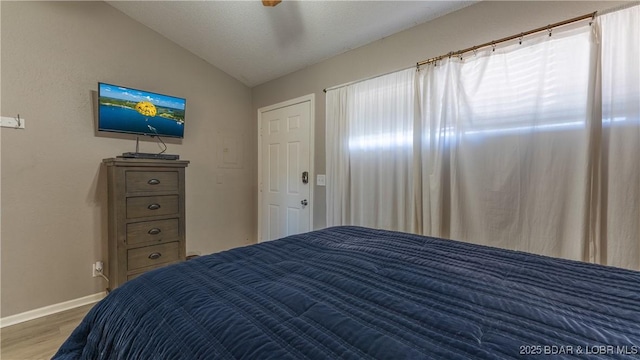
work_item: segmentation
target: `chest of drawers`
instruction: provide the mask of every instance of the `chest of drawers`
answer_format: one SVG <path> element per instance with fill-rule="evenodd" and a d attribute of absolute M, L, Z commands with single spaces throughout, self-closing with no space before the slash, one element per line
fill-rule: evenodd
<path fill-rule="evenodd" d="M 110 281 L 109 288 L 113 289 L 147 271 L 184 260 L 186 255 L 185 230 L 185 169 L 189 162 L 177 160 L 159 160 L 116 158 L 103 159 L 103 164 L 107 167 L 108 199 L 108 276 Z"/>

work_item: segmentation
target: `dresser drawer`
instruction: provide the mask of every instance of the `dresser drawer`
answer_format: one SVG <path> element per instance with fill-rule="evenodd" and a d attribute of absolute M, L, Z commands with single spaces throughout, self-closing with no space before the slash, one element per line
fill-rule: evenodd
<path fill-rule="evenodd" d="M 126 193 L 162 191 L 177 191 L 179 184 L 179 175 L 177 171 L 134 171 L 126 171 L 125 179 L 126 185 Z"/>
<path fill-rule="evenodd" d="M 164 242 L 179 241 L 179 219 L 175 218 L 175 219 L 160 220 L 154 221 L 148 221 L 136 223 L 131 223 L 127 224 L 126 237 L 126 243 L 130 245 L 148 242 Z"/>
<path fill-rule="evenodd" d="M 174 261 L 143 268 L 144 269 L 133 270 L 132 273 L 127 274 L 127 281 L 134 279 L 143 274 L 149 271 L 166 266 L 178 263 L 181 261 L 179 259 L 178 261 Z"/>
<path fill-rule="evenodd" d="M 146 217 L 163 215 L 178 214 L 180 209 L 179 204 L 179 195 L 167 195 L 163 196 L 155 196 L 133 197 L 126 198 L 126 215 L 127 219 Z"/>
<path fill-rule="evenodd" d="M 130 275 L 127 276 L 127 281 L 134 279 L 139 276 L 145 273 L 143 272 L 139 272 L 141 273 L 138 273 Z"/>
<path fill-rule="evenodd" d="M 151 266 L 172 262 L 180 259 L 179 248 L 179 242 L 173 242 L 169 243 L 132 249 L 127 250 L 128 266 L 129 271 Z"/>

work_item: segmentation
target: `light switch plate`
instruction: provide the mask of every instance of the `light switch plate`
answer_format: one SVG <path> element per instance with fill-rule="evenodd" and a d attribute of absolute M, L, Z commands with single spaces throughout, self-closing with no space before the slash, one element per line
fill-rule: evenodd
<path fill-rule="evenodd" d="M 0 118 L 0 126 L 10 128 L 20 129 L 24 129 L 25 127 L 25 119 L 21 118 L 15 117 L 17 118 L 3 116 L 1 117 Z"/>
<path fill-rule="evenodd" d="M 317 185 L 320 186 L 326 186 L 326 175 L 322 174 L 318 174 L 317 177 Z"/>

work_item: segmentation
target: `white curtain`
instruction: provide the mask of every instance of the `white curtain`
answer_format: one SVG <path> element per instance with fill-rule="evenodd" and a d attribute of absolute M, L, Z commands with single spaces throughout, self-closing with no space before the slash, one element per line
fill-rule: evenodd
<path fill-rule="evenodd" d="M 422 205 L 427 210 L 422 213 L 422 233 L 482 244 L 580 260 L 584 258 L 588 236 L 589 172 L 589 150 L 591 134 L 593 96 L 589 92 L 593 88 L 596 53 L 591 29 L 587 26 L 572 31 L 556 32 L 550 37 L 545 35 L 500 49 L 483 51 L 464 59 L 451 58 L 421 70 L 419 75 L 420 103 Z"/>
<path fill-rule="evenodd" d="M 640 5 L 630 8 L 599 16 L 598 21 L 601 28 L 602 64 L 602 117 L 603 123 L 601 187 L 601 221 L 602 227 L 598 233 L 600 254 L 597 261 L 606 264 L 625 268 L 640 269 Z"/>
<path fill-rule="evenodd" d="M 349 140 L 347 129 L 347 90 L 345 86 L 334 90 L 330 90 L 326 92 L 326 195 L 327 226 L 344 225 L 349 224 L 347 216 L 350 212 L 350 197 L 348 191 L 350 187 L 349 150 L 348 146 Z"/>
<path fill-rule="evenodd" d="M 413 232 L 546 255 L 640 269 L 640 6 L 602 15 L 593 24 L 553 30 L 552 34 L 526 37 L 519 43 L 444 60 L 424 67 L 418 72 L 407 70 L 327 92 L 327 225 L 351 224 Z"/>
<path fill-rule="evenodd" d="M 367 81 L 327 91 L 327 221 L 327 225 L 357 225 L 394 230 L 411 231 L 414 223 L 413 162 L 412 153 L 414 110 L 414 70 L 410 69 L 383 76 Z"/>

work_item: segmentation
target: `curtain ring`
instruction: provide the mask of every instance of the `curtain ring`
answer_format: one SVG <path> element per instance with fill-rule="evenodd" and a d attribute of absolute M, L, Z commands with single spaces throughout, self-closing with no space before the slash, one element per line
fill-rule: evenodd
<path fill-rule="evenodd" d="M 523 40 L 523 36 L 524 36 L 522 32 L 519 38 L 519 44 L 521 45 Z"/>
<path fill-rule="evenodd" d="M 476 55 L 477 57 L 477 50 L 475 46 L 472 48 L 472 51 L 475 57 Z"/>
<path fill-rule="evenodd" d="M 548 36 L 550 37 L 552 36 L 552 32 L 553 28 L 550 27 L 550 24 L 547 29 L 548 31 Z"/>
<path fill-rule="evenodd" d="M 491 45 L 492 47 L 492 52 L 495 52 L 496 46 L 495 42 L 492 41 Z"/>

